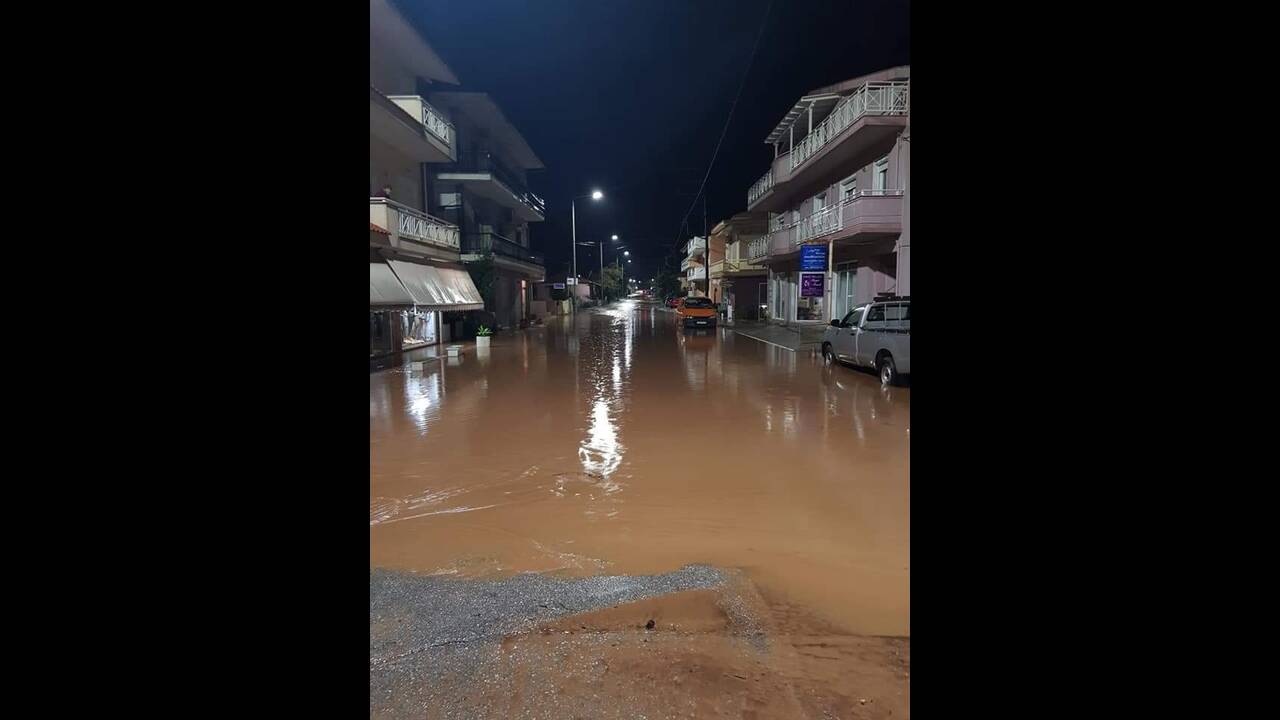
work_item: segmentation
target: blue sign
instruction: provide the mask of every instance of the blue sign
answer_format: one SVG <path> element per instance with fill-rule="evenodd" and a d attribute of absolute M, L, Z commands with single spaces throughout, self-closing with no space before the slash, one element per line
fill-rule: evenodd
<path fill-rule="evenodd" d="M 566 283 L 552 283 L 553 289 L 562 290 L 566 289 Z"/>
<path fill-rule="evenodd" d="M 803 245 L 801 248 L 801 271 L 827 271 L 827 245 Z"/>

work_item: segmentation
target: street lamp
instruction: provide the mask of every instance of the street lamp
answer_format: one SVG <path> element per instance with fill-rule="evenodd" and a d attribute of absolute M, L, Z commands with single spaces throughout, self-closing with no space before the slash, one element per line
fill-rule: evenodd
<path fill-rule="evenodd" d="M 578 277 L 576 262 L 576 200 L 589 197 L 586 195 L 576 197 L 571 200 L 571 217 L 573 264 L 574 288 L 572 296 L 573 300 L 572 305 L 573 310 L 576 314 L 577 283 Z M 598 201 L 602 200 L 604 196 L 602 191 L 598 189 L 594 189 L 588 196 L 594 201 Z"/>

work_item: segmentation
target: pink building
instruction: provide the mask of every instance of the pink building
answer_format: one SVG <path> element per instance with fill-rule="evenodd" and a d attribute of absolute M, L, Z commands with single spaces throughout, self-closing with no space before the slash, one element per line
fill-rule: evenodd
<path fill-rule="evenodd" d="M 881 293 L 910 294 L 909 184 L 909 65 L 881 71 L 811 91 L 799 99 L 764 141 L 775 149 L 770 169 L 748 191 L 748 211 L 768 213 L 767 240 L 751 246 L 749 260 L 768 267 L 767 306 L 770 319 L 781 322 L 826 322 Z M 821 245 L 827 249 L 827 268 L 802 270 L 800 259 L 804 245 Z M 816 295 L 817 278 L 801 278 L 808 271 L 821 275 L 822 295 Z"/>

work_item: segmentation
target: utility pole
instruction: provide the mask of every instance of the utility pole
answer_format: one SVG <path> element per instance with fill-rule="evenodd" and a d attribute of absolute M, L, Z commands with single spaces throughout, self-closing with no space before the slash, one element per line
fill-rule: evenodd
<path fill-rule="evenodd" d="M 576 269 L 576 197 L 571 203 L 571 237 L 573 264 L 572 263 L 573 279 L 573 286 L 571 292 L 571 311 L 576 319 L 576 308 L 578 275 Z"/>
<path fill-rule="evenodd" d="M 704 191 L 703 197 L 704 203 L 703 213 L 704 227 L 704 267 L 706 286 L 706 295 L 709 300 L 711 298 L 710 287 L 710 273 L 709 269 L 710 263 L 710 247 L 707 224 L 707 196 Z"/>

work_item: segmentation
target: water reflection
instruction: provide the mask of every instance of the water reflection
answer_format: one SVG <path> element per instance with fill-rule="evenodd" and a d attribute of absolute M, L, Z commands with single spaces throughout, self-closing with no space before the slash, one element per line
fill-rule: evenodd
<path fill-rule="evenodd" d="M 404 386 L 405 402 L 412 421 L 421 433 L 426 433 L 431 423 L 440 415 L 440 410 L 442 390 L 441 373 L 437 371 L 424 373 L 420 376 L 407 376 Z"/>
<path fill-rule="evenodd" d="M 370 385 L 370 565 L 433 573 L 443 568 L 469 575 L 554 570 L 595 573 L 600 562 L 621 573 L 659 573 L 694 561 L 750 569 L 756 582 L 861 633 L 909 635 L 909 388 L 882 389 L 876 375 L 841 366 L 826 370 L 812 353 L 793 353 L 727 330 L 678 332 L 668 311 L 612 307 L 557 321 L 495 342 L 486 366 L 469 346 L 465 355 L 413 374 L 397 369 L 373 374 Z"/>
<path fill-rule="evenodd" d="M 591 476 L 607 480 L 620 466 L 624 449 L 619 440 L 618 431 L 611 417 L 608 403 L 602 398 L 596 400 L 593 405 L 591 422 L 587 437 L 579 447 L 579 457 L 585 472 Z"/>

